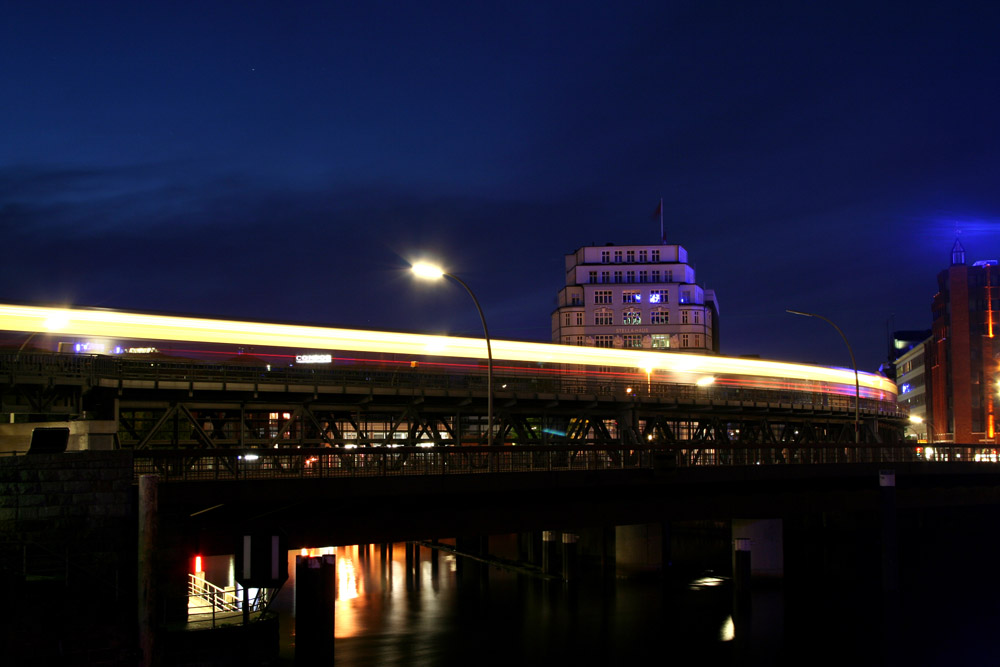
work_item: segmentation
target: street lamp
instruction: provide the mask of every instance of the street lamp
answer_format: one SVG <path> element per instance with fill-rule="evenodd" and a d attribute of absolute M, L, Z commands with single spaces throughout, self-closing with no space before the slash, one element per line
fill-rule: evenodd
<path fill-rule="evenodd" d="M 855 379 L 856 394 L 854 428 L 855 434 L 855 444 L 859 444 L 859 413 L 860 393 L 858 371 L 857 366 L 853 352 L 847 338 L 841 329 L 831 320 L 821 315 L 788 309 L 785 309 L 787 313 L 808 317 L 814 317 L 825 321 L 835 328 L 842 338 L 848 349 L 851 359 L 852 367 L 854 371 Z"/>
<path fill-rule="evenodd" d="M 473 300 L 482 322 L 486 343 L 488 359 L 487 368 L 488 398 L 487 445 L 493 445 L 493 406 L 492 357 L 490 339 L 486 320 L 477 298 L 469 286 L 462 280 L 453 274 L 446 272 L 441 268 L 431 264 L 420 262 L 411 266 L 412 273 L 421 278 L 435 280 L 445 277 L 451 278 L 465 288 Z"/>

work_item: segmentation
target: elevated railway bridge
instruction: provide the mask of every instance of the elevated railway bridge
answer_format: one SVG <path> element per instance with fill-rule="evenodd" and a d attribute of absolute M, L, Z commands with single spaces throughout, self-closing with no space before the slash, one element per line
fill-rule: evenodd
<path fill-rule="evenodd" d="M 0 354 L 0 413 L 12 416 L 10 421 L 97 422 L 114 425 L 103 448 L 294 448 L 332 447 L 343 448 L 487 445 L 487 393 L 485 374 L 444 372 L 421 368 L 392 369 L 352 365 L 323 367 L 271 366 L 239 362 L 211 363 L 189 360 L 11 352 Z M 625 446 L 686 443 L 774 446 L 793 449 L 805 444 L 854 443 L 855 397 L 850 395 L 712 385 L 647 383 L 641 378 L 534 376 L 499 368 L 494 369 L 494 443 L 527 446 Z M 907 417 L 891 400 L 862 398 L 858 407 L 861 445 L 899 443 Z"/>

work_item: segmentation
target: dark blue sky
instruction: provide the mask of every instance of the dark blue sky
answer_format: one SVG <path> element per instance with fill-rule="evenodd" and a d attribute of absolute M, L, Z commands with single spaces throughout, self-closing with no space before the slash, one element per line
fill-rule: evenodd
<path fill-rule="evenodd" d="M 582 245 L 657 243 L 660 225 L 650 217 L 662 196 L 668 242 L 684 244 L 703 284 L 716 290 L 721 305 L 722 352 L 848 366 L 846 351 L 831 326 L 784 313 L 786 307 L 820 313 L 839 323 L 855 347 L 860 367 L 873 371 L 885 357 L 886 329 L 929 328 L 936 273 L 946 267 L 957 228 L 971 260 L 998 257 L 1000 65 L 1000 3 L 848 2 L 786 3 L 694 2 L 577 3 L 361 2 L 35 2 L 0 3 L 0 225 L 5 251 L 0 270 L 0 301 L 55 303 L 321 324 L 477 335 L 481 326 L 471 302 L 458 286 L 415 284 L 405 270 L 410 259 L 434 256 L 474 288 L 495 337 L 549 341 L 554 296 L 564 280 L 562 256 Z"/>

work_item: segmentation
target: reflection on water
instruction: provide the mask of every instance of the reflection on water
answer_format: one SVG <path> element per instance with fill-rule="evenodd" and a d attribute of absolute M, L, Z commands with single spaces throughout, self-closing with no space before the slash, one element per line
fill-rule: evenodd
<path fill-rule="evenodd" d="M 405 543 L 390 545 L 350 546 L 289 552 L 289 579 L 273 604 L 281 618 L 282 658 L 291 661 L 295 653 L 295 556 L 336 554 L 335 657 L 336 665 L 457 665 L 472 662 L 533 664 L 572 661 L 582 664 L 608 664 L 645 658 L 651 649 L 668 651 L 671 655 L 697 654 L 710 661 L 728 660 L 735 637 L 731 589 L 726 578 L 706 575 L 675 589 L 665 589 L 656 578 L 643 581 L 625 581 L 595 575 L 572 585 L 457 556 L 447 550 L 415 545 L 409 559 Z M 503 538 L 492 539 L 491 552 L 503 551 Z"/>
<path fill-rule="evenodd" d="M 754 585 L 748 597 L 736 599 L 729 573 L 729 539 L 702 532 L 687 540 L 678 532 L 673 542 L 673 564 L 668 576 L 631 580 L 591 572 L 571 585 L 421 546 L 408 558 L 405 544 L 338 547 L 334 628 L 336 665 L 456 665 L 508 663 L 512 665 L 593 665 L 662 662 L 684 665 L 995 665 L 1000 657 L 992 636 L 1000 617 L 1000 575 L 989 565 L 1000 548 L 1000 512 L 954 513 L 900 515 L 900 592 L 888 596 L 882 591 L 878 524 L 865 515 L 784 522 L 785 577 L 781 586 Z M 291 665 L 295 641 L 295 556 L 302 552 L 289 552 L 289 580 L 273 604 L 281 619 L 282 657 Z M 490 537 L 490 553 L 506 558 L 517 552 L 513 538 Z M 333 552 L 315 549 L 309 555 Z"/>

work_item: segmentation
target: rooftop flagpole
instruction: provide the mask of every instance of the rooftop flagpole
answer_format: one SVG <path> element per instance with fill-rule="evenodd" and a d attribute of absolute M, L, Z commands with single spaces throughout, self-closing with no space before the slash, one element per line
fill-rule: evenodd
<path fill-rule="evenodd" d="M 661 196 L 659 207 L 660 216 L 661 238 L 661 244 L 666 244 L 664 229 L 663 222 L 663 200 Z"/>

